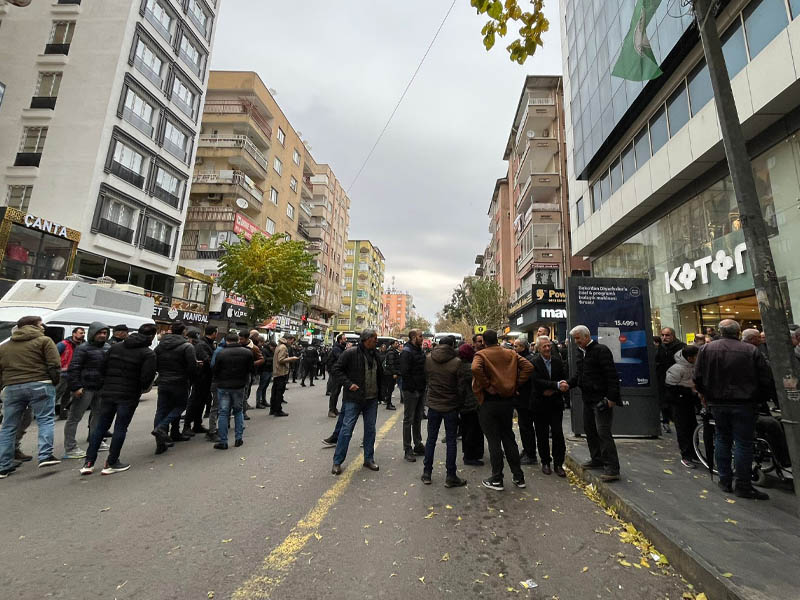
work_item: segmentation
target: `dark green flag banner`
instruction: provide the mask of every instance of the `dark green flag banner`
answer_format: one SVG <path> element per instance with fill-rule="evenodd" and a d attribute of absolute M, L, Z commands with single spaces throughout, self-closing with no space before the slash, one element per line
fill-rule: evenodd
<path fill-rule="evenodd" d="M 637 0 L 631 22 L 630 28 L 626 36 L 618 59 L 612 71 L 612 75 L 625 79 L 635 81 L 642 81 L 654 79 L 660 76 L 662 72 L 652 50 L 646 29 L 662 0 Z"/>

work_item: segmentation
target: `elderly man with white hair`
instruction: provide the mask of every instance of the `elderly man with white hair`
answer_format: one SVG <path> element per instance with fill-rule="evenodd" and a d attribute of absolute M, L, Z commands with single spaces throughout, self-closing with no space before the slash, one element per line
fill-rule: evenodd
<path fill-rule="evenodd" d="M 564 403 L 563 396 L 558 384 L 567 377 L 566 368 L 557 351 L 553 352 L 553 344 L 548 336 L 540 336 L 536 341 L 536 354 L 532 361 L 534 369 L 531 379 L 533 380 L 532 408 L 534 423 L 536 430 L 539 454 L 542 462 L 542 472 L 547 476 L 554 472 L 561 477 L 566 476 L 563 466 L 566 449 L 562 426 Z M 552 457 L 550 449 L 550 439 L 552 433 Z M 553 465 L 551 469 L 551 457 Z"/>
<path fill-rule="evenodd" d="M 620 467 L 616 446 L 612 436 L 613 407 L 620 403 L 620 389 L 619 378 L 610 349 L 592 339 L 589 329 L 582 324 L 571 329 L 570 334 L 579 350 L 577 365 L 577 373 L 568 381 L 562 381 L 559 385 L 562 392 L 566 392 L 572 387 L 580 387 L 582 394 L 584 427 L 591 458 L 581 466 L 588 469 L 603 469 L 601 480 L 607 482 L 617 481 L 620 477 Z"/>

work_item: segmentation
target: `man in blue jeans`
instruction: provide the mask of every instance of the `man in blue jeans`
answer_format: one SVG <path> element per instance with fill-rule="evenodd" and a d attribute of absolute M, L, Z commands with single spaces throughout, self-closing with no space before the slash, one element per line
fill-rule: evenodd
<path fill-rule="evenodd" d="M 55 465 L 61 462 L 53 456 L 55 408 L 55 388 L 52 382 L 57 382 L 60 374 L 60 358 L 54 342 L 45 335 L 41 317 L 29 316 L 20 319 L 9 341 L 0 347 L 0 385 L 3 389 L 2 394 L 4 417 L 0 434 L 0 479 L 8 477 L 17 468 L 13 461 L 17 431 L 22 415 L 28 407 L 32 407 L 38 427 L 38 468 Z"/>
<path fill-rule="evenodd" d="M 377 332 L 372 329 L 365 329 L 361 334 L 359 344 L 343 352 L 333 369 L 332 375 L 342 383 L 343 391 L 343 419 L 341 432 L 338 437 L 331 474 L 338 475 L 342 473 L 342 464 L 346 456 L 352 434 L 359 416 L 362 415 L 364 420 L 364 467 L 376 472 L 380 469 L 374 460 L 374 447 L 376 431 L 377 406 L 380 395 L 380 384 L 382 380 L 382 366 L 375 350 L 377 343 Z"/>
<path fill-rule="evenodd" d="M 769 397 L 773 385 L 770 369 L 763 355 L 756 346 L 739 340 L 740 327 L 737 321 L 726 319 L 719 323 L 720 337 L 702 347 L 695 363 L 694 378 L 697 391 L 701 394 L 710 409 L 715 421 L 715 461 L 719 476 L 718 486 L 724 491 L 742 498 L 766 500 L 770 497 L 752 486 L 752 463 L 757 407 L 759 403 Z M 735 468 L 731 470 L 731 451 Z"/>
<path fill-rule="evenodd" d="M 459 411 L 463 403 L 458 384 L 458 374 L 461 362 L 455 349 L 455 336 L 444 336 L 426 359 L 425 370 L 427 383 L 428 431 L 425 449 L 423 474 L 421 478 L 424 484 L 428 485 L 432 483 L 433 460 L 441 423 L 444 422 L 446 437 L 446 474 L 445 487 L 460 487 L 467 484 L 466 480 L 458 477 L 456 464 L 457 448 L 457 435 Z"/>
<path fill-rule="evenodd" d="M 235 447 L 243 446 L 244 416 L 243 410 L 245 388 L 255 371 L 254 355 L 251 349 L 239 343 L 240 337 L 235 331 L 227 334 L 225 339 L 226 343 L 214 359 L 213 372 L 217 387 L 218 407 L 219 414 L 217 425 L 219 440 L 214 446 L 215 449 L 228 450 L 228 424 L 230 411 L 233 409 L 235 429 Z"/>

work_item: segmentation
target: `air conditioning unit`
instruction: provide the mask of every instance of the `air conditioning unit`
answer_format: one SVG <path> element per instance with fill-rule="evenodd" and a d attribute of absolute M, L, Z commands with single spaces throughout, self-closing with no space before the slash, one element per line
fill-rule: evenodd
<path fill-rule="evenodd" d="M 536 134 L 534 130 L 528 130 L 527 133 L 527 138 L 530 139 L 534 139 L 536 136 Z"/>
<path fill-rule="evenodd" d="M 209 193 L 207 196 L 208 201 L 217 202 L 222 200 L 222 194 L 220 193 Z"/>

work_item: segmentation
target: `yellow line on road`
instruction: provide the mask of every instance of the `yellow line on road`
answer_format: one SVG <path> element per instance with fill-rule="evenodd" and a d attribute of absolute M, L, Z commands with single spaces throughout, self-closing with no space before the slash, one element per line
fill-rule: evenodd
<path fill-rule="evenodd" d="M 233 592 L 231 600 L 268 600 L 285 579 L 300 553 L 313 535 L 317 532 L 323 521 L 332 508 L 345 492 L 356 472 L 363 468 L 363 451 L 347 468 L 332 487 L 325 492 L 314 507 L 295 525 L 288 536 L 264 559 L 261 570 L 258 574 L 252 576 Z M 397 412 L 382 425 L 376 436 L 376 446 L 399 420 L 401 413 Z"/>

